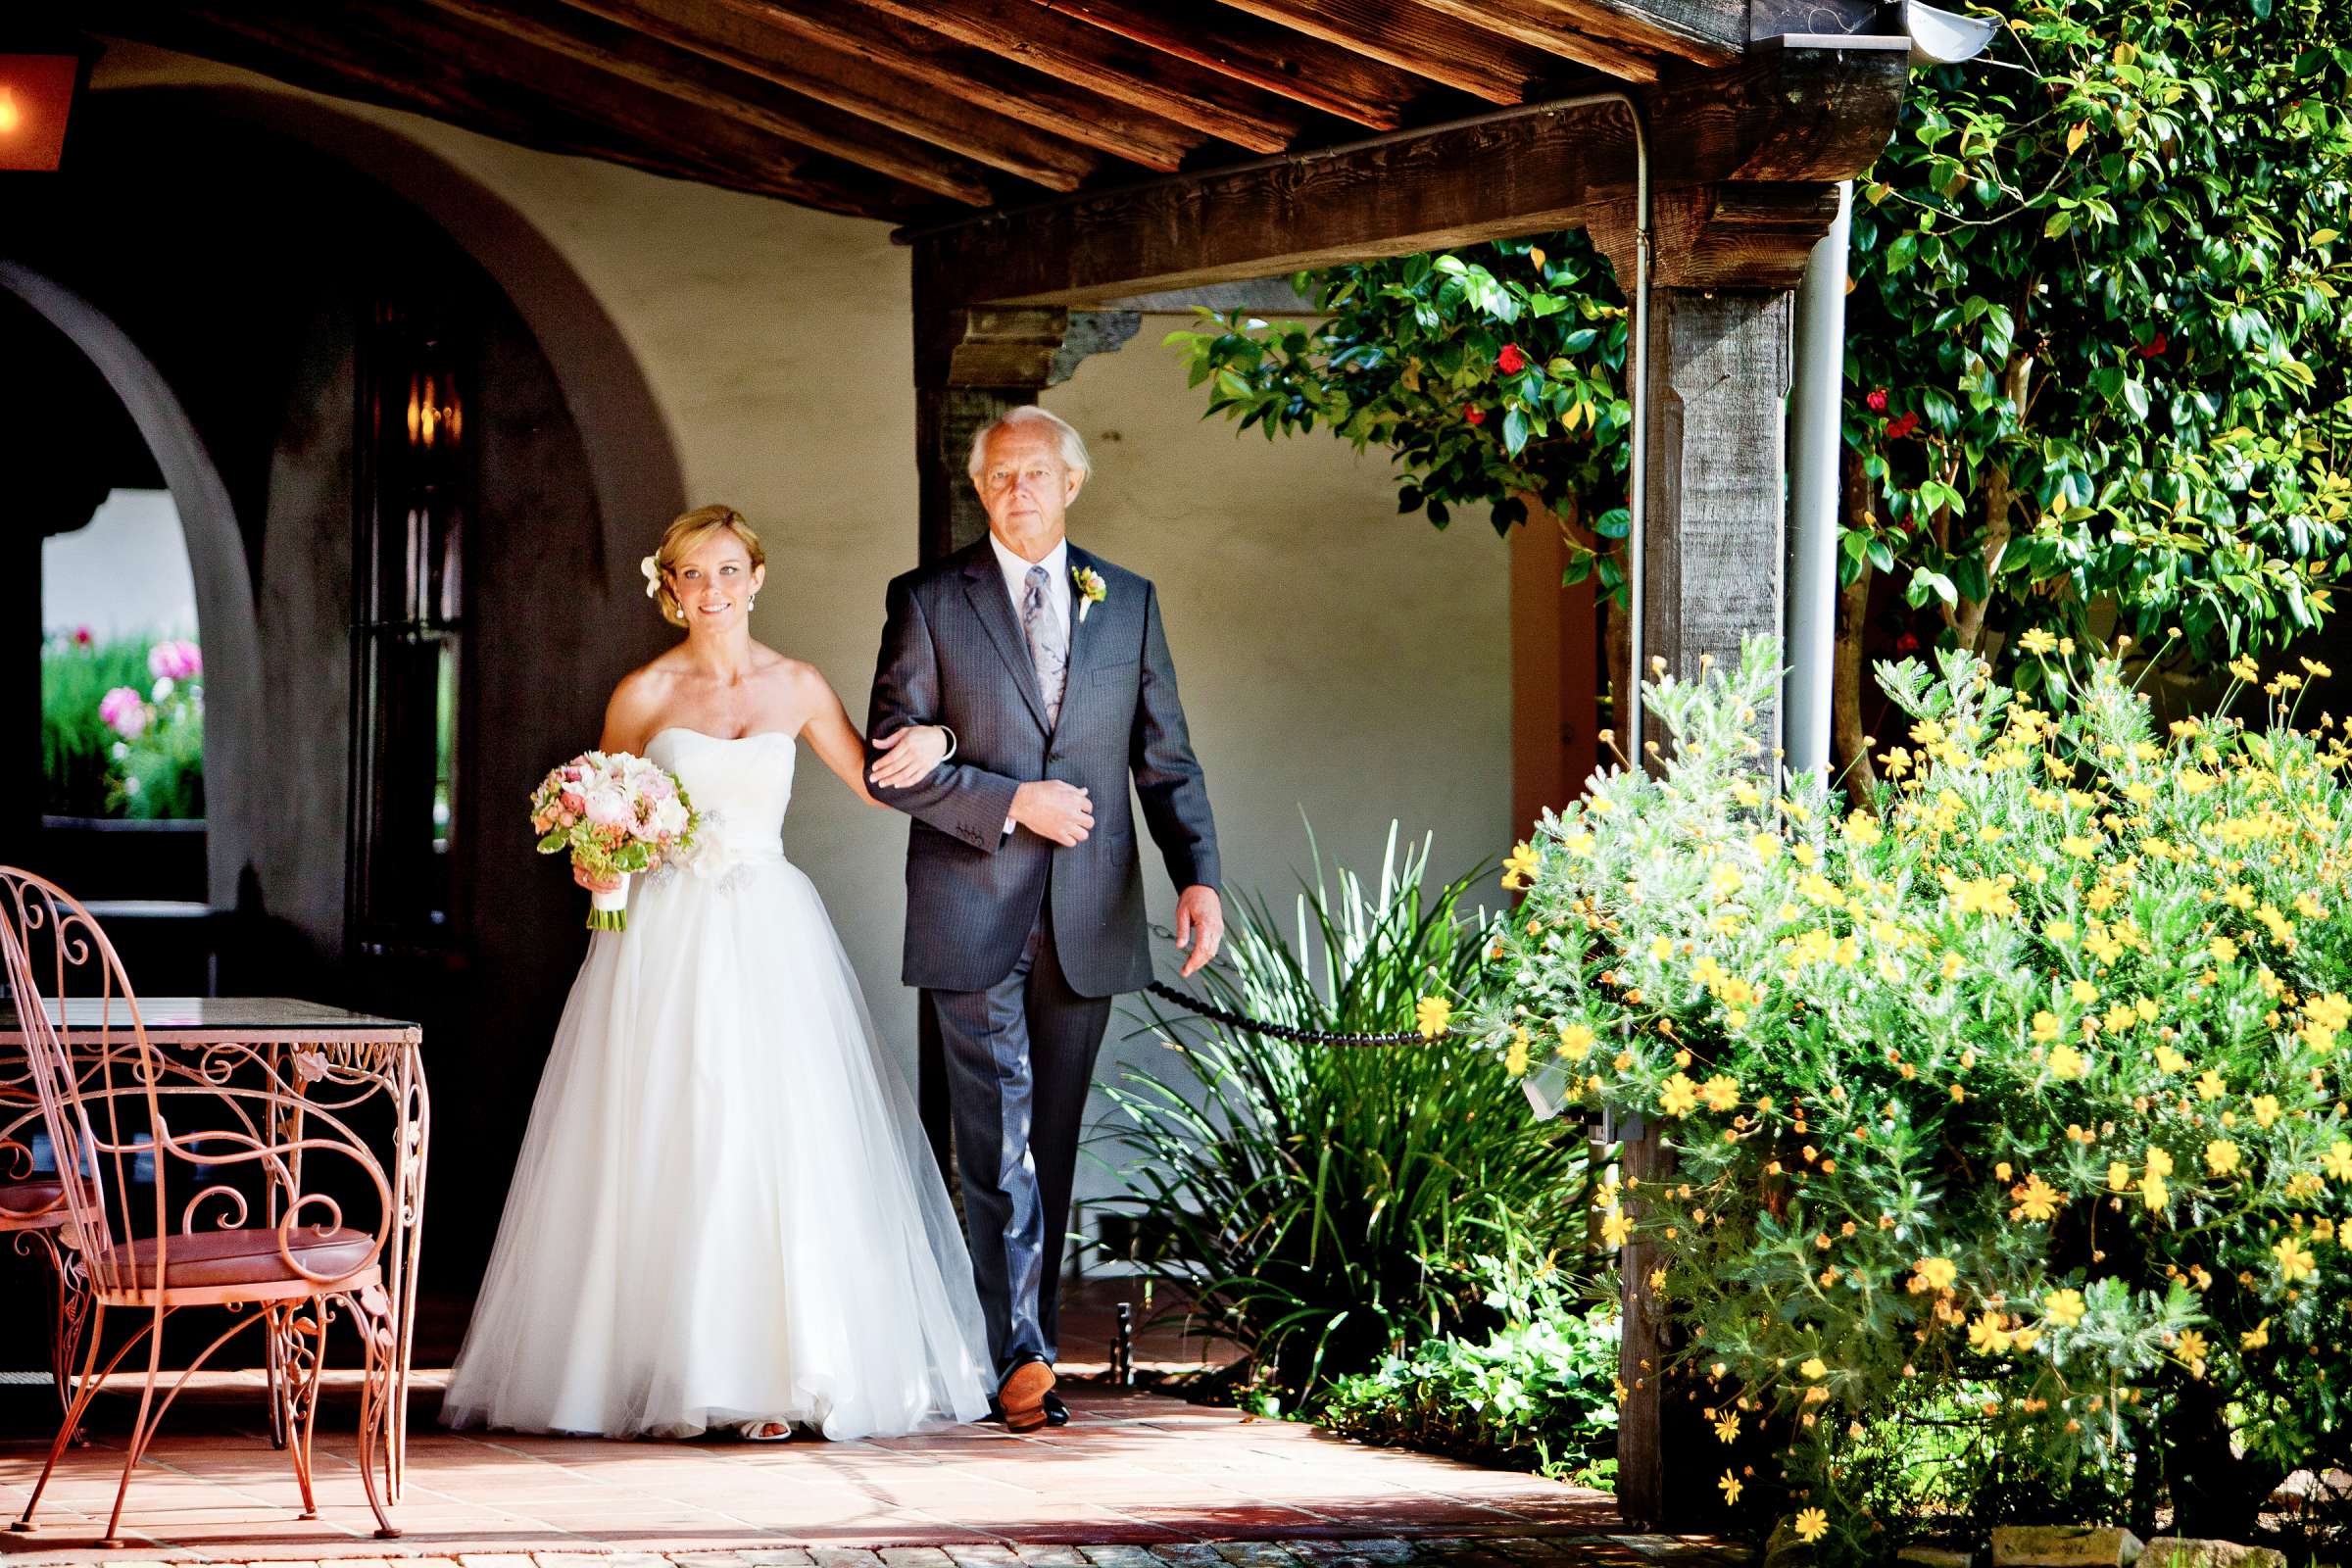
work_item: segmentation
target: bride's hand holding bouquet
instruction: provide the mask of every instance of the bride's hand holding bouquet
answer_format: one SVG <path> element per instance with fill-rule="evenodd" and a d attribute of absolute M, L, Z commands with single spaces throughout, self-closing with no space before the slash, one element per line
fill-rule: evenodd
<path fill-rule="evenodd" d="M 532 794 L 531 820 L 541 854 L 569 853 L 574 880 L 592 892 L 589 929 L 624 930 L 629 876 L 652 869 L 692 845 L 700 819 L 683 788 L 670 773 L 632 754 L 590 751 L 552 770 Z"/>

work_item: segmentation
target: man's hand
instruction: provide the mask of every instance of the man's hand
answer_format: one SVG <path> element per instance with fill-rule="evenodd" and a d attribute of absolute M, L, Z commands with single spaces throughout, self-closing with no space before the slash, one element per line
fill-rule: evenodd
<path fill-rule="evenodd" d="M 885 789 L 906 788 L 924 781 L 949 751 L 945 729 L 934 725 L 912 725 L 876 739 L 874 745 L 887 754 L 873 764 L 868 776 L 872 786 Z"/>
<path fill-rule="evenodd" d="M 1220 948 L 1225 928 L 1219 894 L 1206 885 L 1195 885 L 1182 890 L 1176 909 L 1175 940 L 1180 950 L 1191 944 L 1193 951 L 1180 972 L 1180 978 L 1189 978 L 1214 958 Z"/>
<path fill-rule="evenodd" d="M 1094 824 L 1089 791 L 1060 780 L 1045 780 L 1020 783 L 1014 795 L 1009 814 L 1012 821 L 1059 845 L 1070 848 L 1087 840 Z"/>

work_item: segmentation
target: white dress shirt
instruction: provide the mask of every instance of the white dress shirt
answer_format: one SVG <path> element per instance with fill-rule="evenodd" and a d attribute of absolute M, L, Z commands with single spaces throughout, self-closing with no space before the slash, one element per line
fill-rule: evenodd
<path fill-rule="evenodd" d="M 1063 635 L 1063 648 L 1068 649 L 1072 608 L 1072 587 L 1067 561 L 1067 538 L 1056 542 L 1052 551 L 1037 564 L 1047 570 L 1046 605 L 1056 617 Z M 989 536 L 1013 606 L 1015 620 L 1027 634 L 1022 612 L 1026 592 L 1026 578 L 1033 564 L 1005 546 L 992 531 Z"/>
<path fill-rule="evenodd" d="M 1025 639 L 1026 627 L 1023 617 L 1028 574 L 1034 564 L 1046 568 L 1045 600 L 1048 611 L 1058 619 L 1065 652 L 1069 649 L 1072 604 L 1072 583 L 1068 573 L 1066 537 L 1056 543 L 1047 556 L 1037 563 L 1029 563 L 1006 546 L 992 530 L 988 536 L 1009 593 L 1016 624 L 1021 625 Z M 1014 833 L 1017 824 L 1008 816 L 1004 825 L 1004 835 Z"/>

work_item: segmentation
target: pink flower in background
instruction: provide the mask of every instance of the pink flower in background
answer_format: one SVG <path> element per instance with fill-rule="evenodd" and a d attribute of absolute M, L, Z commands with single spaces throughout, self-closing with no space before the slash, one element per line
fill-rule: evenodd
<path fill-rule="evenodd" d="M 76 646 L 89 647 L 93 641 L 93 636 L 90 628 L 86 625 L 76 626 L 74 637 Z"/>
<path fill-rule="evenodd" d="M 178 681 L 194 678 L 202 673 L 202 661 L 199 645 L 180 638 L 158 643 L 151 649 L 148 660 L 151 676 Z"/>
<path fill-rule="evenodd" d="M 133 688 L 118 687 L 109 691 L 100 701 L 98 708 L 100 719 L 125 740 L 135 739 L 143 732 L 149 720 L 149 711 L 140 694 Z"/>

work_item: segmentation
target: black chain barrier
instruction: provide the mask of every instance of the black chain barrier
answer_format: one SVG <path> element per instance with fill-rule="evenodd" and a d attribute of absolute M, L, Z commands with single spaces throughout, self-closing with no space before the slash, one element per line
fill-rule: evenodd
<path fill-rule="evenodd" d="M 1255 1019 L 1200 1000 L 1154 979 L 1146 990 L 1197 1015 L 1229 1028 L 1295 1043 L 1354 1047 L 1394 1046 L 1445 1039 L 1452 1033 L 1448 1028 L 1432 1037 L 1417 1029 L 1381 1033 L 1351 1033 L 1312 1030 Z"/>

